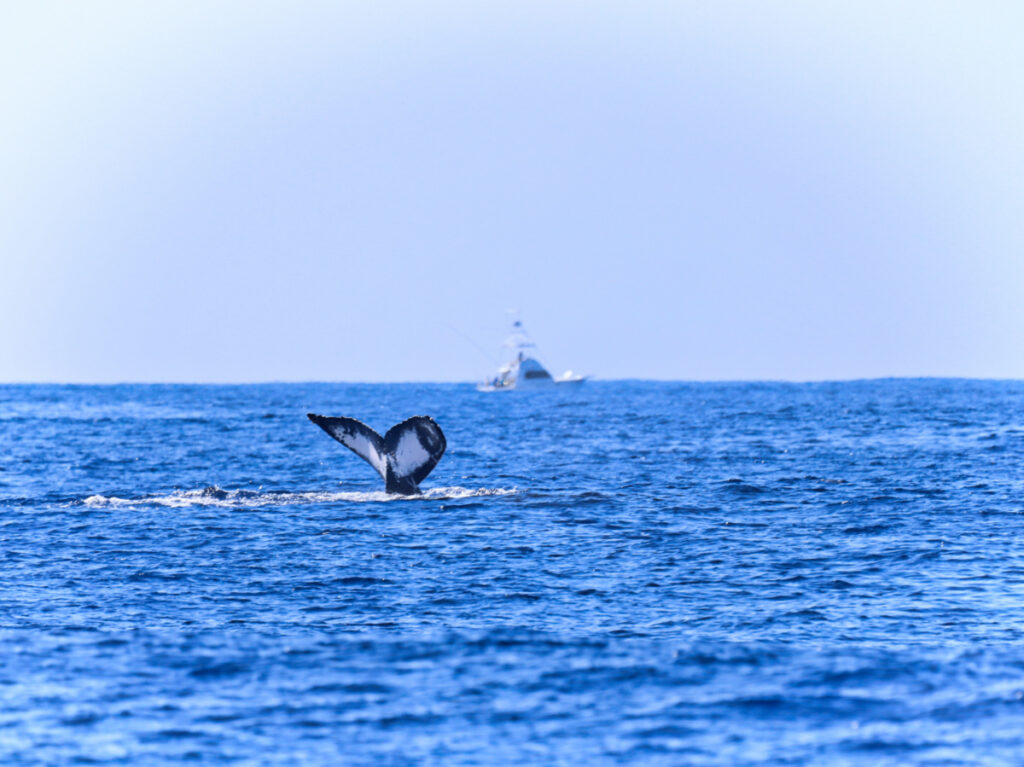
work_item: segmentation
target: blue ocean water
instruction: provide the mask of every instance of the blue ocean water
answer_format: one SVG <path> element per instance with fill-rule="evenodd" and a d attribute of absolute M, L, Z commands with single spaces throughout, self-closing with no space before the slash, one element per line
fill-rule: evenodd
<path fill-rule="evenodd" d="M 1024 382 L 886 380 L 823 384 L 594 382 L 568 391 L 479 393 L 467 385 L 1 386 L 0 395 L 0 764 L 523 765 L 545 764 L 872 765 L 1022 764 L 1024 758 Z M 306 420 L 306 411 L 358 417 L 381 431 L 412 414 L 432 414 L 446 432 L 449 450 L 416 498 L 387 497 L 371 468 Z"/>

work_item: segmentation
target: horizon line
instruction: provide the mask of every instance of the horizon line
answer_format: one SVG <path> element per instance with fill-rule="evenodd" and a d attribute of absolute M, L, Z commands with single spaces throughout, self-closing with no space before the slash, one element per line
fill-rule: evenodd
<path fill-rule="evenodd" d="M 264 380 L 213 380 L 207 381 L 173 380 L 125 380 L 91 381 L 24 380 L 0 381 L 0 386 L 228 386 L 303 385 L 424 385 L 475 386 L 479 381 L 397 380 L 339 380 L 305 379 L 299 380 L 268 379 Z M 1024 378 L 1009 376 L 920 375 L 890 375 L 846 378 L 819 378 L 797 379 L 775 378 L 718 378 L 698 379 L 654 378 L 588 378 L 587 383 L 670 383 L 693 384 L 814 384 L 895 381 L 965 381 L 988 382 L 1024 382 Z"/>

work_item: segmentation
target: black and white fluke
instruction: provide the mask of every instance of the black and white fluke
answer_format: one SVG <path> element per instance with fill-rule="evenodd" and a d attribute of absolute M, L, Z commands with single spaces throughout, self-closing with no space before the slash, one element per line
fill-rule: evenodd
<path fill-rule="evenodd" d="M 427 477 L 440 460 L 446 449 L 446 440 L 440 428 L 434 420 L 427 416 L 414 416 L 389 429 L 383 439 L 374 429 L 355 419 L 344 417 L 327 417 L 310 413 L 307 417 L 331 436 L 368 462 L 386 482 L 386 492 L 408 495 L 419 494 L 418 484 Z"/>

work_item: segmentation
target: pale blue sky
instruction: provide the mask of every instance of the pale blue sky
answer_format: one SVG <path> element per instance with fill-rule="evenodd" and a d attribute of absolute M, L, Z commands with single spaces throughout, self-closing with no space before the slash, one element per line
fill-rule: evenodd
<path fill-rule="evenodd" d="M 491 364 L 464 336 L 498 355 L 509 308 L 518 308 L 550 365 L 612 378 L 733 379 L 822 379 L 903 375 L 1024 377 L 1024 16 L 1019 3 L 516 2 L 506 3 L 8 3 L 0 20 L 0 381 L 475 380 L 491 372 Z"/>

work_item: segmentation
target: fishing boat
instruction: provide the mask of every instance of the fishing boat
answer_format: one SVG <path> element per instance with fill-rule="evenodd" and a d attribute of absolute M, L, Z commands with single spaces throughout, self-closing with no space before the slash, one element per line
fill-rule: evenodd
<path fill-rule="evenodd" d="M 477 385 L 477 389 L 484 392 L 523 389 L 538 389 L 561 385 L 580 385 L 588 378 L 569 370 L 558 377 L 553 377 L 536 356 L 536 345 L 525 331 L 521 321 L 517 319 L 513 322 L 511 334 L 505 339 L 504 346 L 511 351 L 511 359 L 500 367 L 494 377 Z"/>

